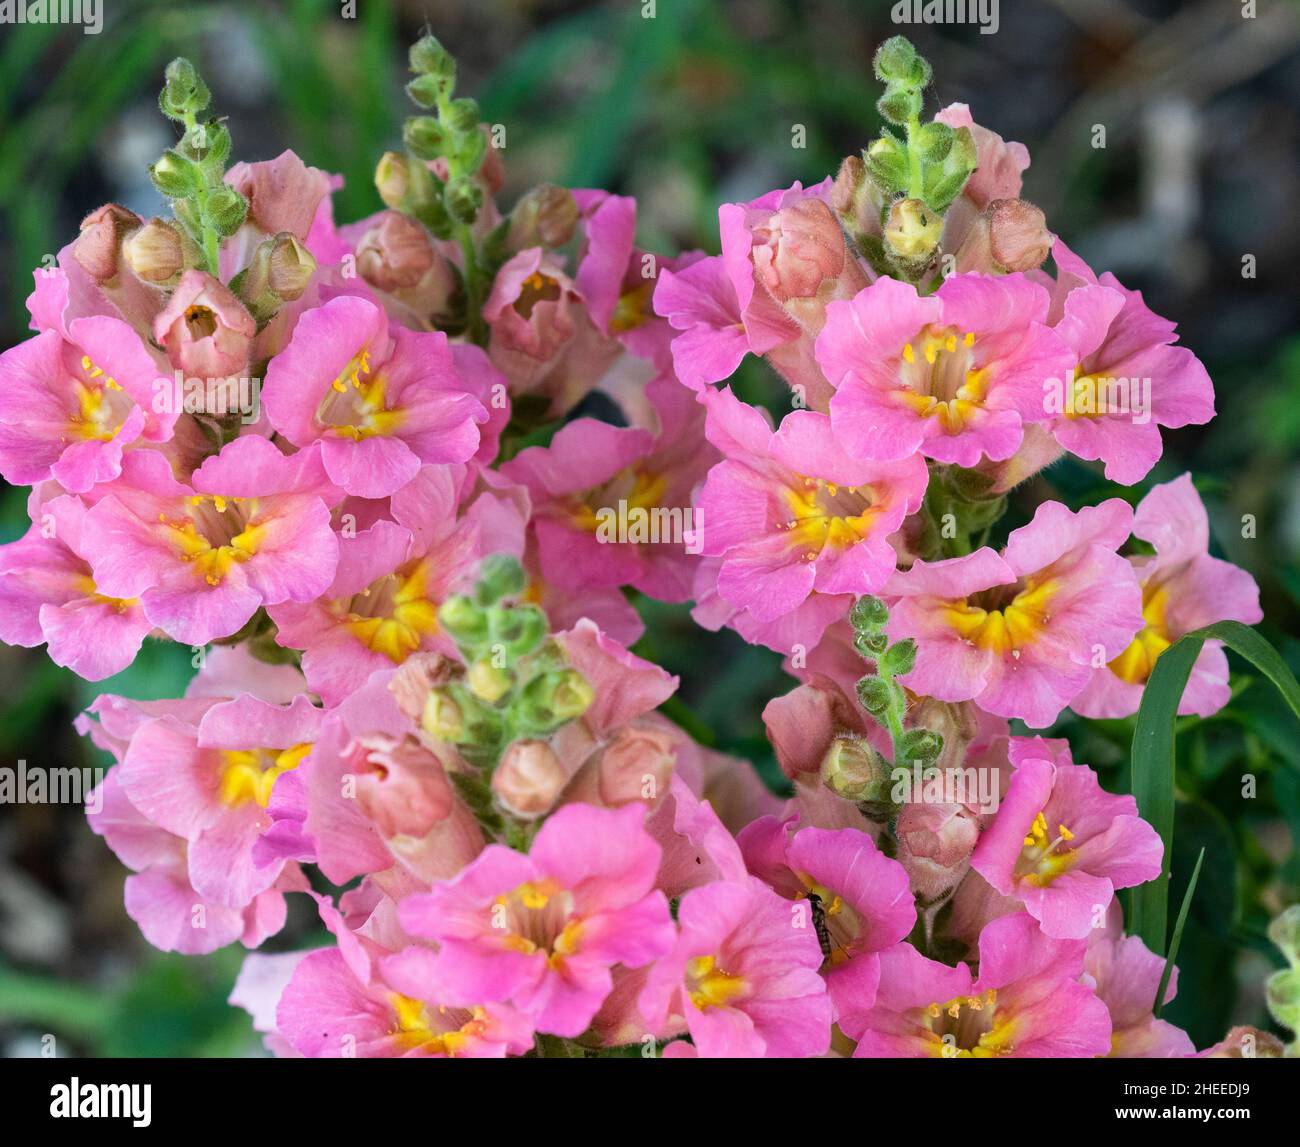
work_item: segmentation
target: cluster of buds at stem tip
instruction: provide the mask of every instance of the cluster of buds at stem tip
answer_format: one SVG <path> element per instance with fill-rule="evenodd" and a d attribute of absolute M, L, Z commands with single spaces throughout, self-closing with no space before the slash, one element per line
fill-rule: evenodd
<path fill-rule="evenodd" d="M 895 680 L 913 669 L 918 649 L 914 640 L 909 638 L 891 644 L 884 630 L 890 611 L 880 599 L 869 595 L 859 598 L 850 611 L 854 649 L 867 661 L 874 662 L 875 672 L 866 675 L 857 682 L 857 696 L 866 711 L 890 736 L 893 752 L 892 763 L 864 744 L 861 748 L 881 759 L 867 768 L 845 755 L 846 747 L 841 745 L 839 758 L 823 762 L 823 778 L 834 790 L 859 801 L 868 816 L 877 811 L 888 816 L 888 804 L 880 793 L 881 769 L 887 778 L 894 768 L 933 764 L 942 753 L 944 741 L 941 733 L 922 727 L 905 728 L 908 700 L 905 688 Z M 857 782 L 866 780 L 869 790 L 855 796 Z M 833 744 L 831 756 L 837 752 Z"/>
<path fill-rule="evenodd" d="M 859 159 L 846 161 L 837 180 L 834 203 L 847 229 L 878 272 L 917 282 L 938 257 L 944 215 L 976 167 L 976 145 L 968 128 L 953 128 L 936 120 L 922 123 L 923 95 L 932 78 L 931 67 L 905 37 L 895 36 L 880 46 L 874 59 L 874 74 L 886 87 L 876 106 L 887 125 L 903 130 L 901 135 L 886 126 Z"/>
<path fill-rule="evenodd" d="M 157 190 L 170 200 L 174 217 L 200 251 L 203 269 L 214 276 L 218 274 L 218 254 L 221 241 L 238 231 L 248 215 L 248 200 L 224 181 L 225 165 L 231 150 L 231 134 L 219 119 L 199 120 L 210 100 L 209 89 L 188 59 L 178 58 L 168 64 L 159 102 L 163 114 L 184 126 L 184 134 L 176 146 L 168 150 L 150 167 L 150 176 Z"/>
<path fill-rule="evenodd" d="M 386 205 L 421 220 L 438 238 L 450 238 L 456 226 L 473 224 L 485 199 L 483 183 L 477 178 L 487 158 L 488 138 L 481 129 L 478 103 L 471 98 L 455 98 L 456 60 L 436 38 L 426 35 L 412 46 L 409 59 L 414 78 L 406 85 L 409 98 L 428 113 L 408 118 L 404 127 L 405 154 L 389 152 L 382 157 L 376 172 L 376 185 Z"/>
<path fill-rule="evenodd" d="M 439 609 L 439 623 L 458 647 L 466 669 L 459 678 L 431 688 L 423 708 L 422 727 L 430 737 L 456 745 L 469 762 L 490 770 L 496 768 L 506 747 L 522 738 L 542 738 L 585 713 L 595 697 L 590 683 L 567 663 L 558 645 L 549 638 L 547 618 L 537 606 L 517 600 L 527 587 L 524 572 L 516 560 L 503 554 L 485 558 L 474 593 L 450 596 Z"/>
<path fill-rule="evenodd" d="M 1266 998 L 1269 1010 L 1276 1021 L 1293 1032 L 1293 1039 L 1284 1052 L 1287 1058 L 1300 1058 L 1300 905 L 1292 905 L 1271 923 L 1268 930 L 1269 939 L 1281 950 L 1290 966 L 1273 974 L 1266 982 Z"/>

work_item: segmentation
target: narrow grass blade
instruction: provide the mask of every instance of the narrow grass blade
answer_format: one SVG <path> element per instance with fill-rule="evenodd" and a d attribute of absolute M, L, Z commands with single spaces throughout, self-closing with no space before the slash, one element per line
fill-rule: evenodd
<path fill-rule="evenodd" d="M 1153 1015 L 1158 1018 L 1161 1012 L 1167 988 L 1175 965 L 1183 931 L 1196 887 L 1205 853 L 1204 846 L 1200 851 L 1179 911 L 1165 964 L 1153 1006 Z"/>

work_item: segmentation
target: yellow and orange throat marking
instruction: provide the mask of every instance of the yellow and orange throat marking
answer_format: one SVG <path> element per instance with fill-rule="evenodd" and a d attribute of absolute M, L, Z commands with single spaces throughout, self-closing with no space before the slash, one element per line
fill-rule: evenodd
<path fill-rule="evenodd" d="M 1015 653 L 1032 644 L 1051 620 L 1050 604 L 1059 586 L 1051 578 L 1038 582 L 1031 581 L 1005 606 L 999 609 L 987 610 L 971 604 L 968 599 L 948 601 L 945 606 L 944 619 L 964 640 L 978 648 L 1002 654 Z"/>
<path fill-rule="evenodd" d="M 274 785 L 279 776 L 298 767 L 311 751 L 312 744 L 301 743 L 285 749 L 220 750 L 221 764 L 219 797 L 224 804 L 233 807 L 253 801 L 264 809 L 268 806 Z"/>

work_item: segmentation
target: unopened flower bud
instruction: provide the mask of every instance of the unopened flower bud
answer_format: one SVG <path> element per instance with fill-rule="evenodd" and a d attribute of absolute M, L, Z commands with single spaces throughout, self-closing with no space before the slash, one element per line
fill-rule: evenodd
<path fill-rule="evenodd" d="M 434 116 L 416 116 L 408 119 L 404 125 L 403 138 L 410 151 L 419 159 L 431 160 L 443 155 L 450 141 L 450 136 L 445 126 Z"/>
<path fill-rule="evenodd" d="M 220 236 L 227 237 L 232 235 L 243 225 L 248 213 L 248 202 L 243 195 L 227 184 L 212 190 L 203 209 L 203 218 Z"/>
<path fill-rule="evenodd" d="M 521 740 L 510 744 L 492 776 L 492 789 L 503 807 L 517 817 L 531 819 L 548 812 L 556 803 L 568 780 L 568 775 L 560 759 L 547 742 L 540 740 Z"/>
<path fill-rule="evenodd" d="M 197 164 L 173 150 L 168 150 L 148 170 L 155 186 L 162 195 L 170 199 L 184 198 L 194 193 L 204 183 L 204 178 Z"/>
<path fill-rule="evenodd" d="M 628 726 L 619 730 L 601 753 L 598 768 L 598 786 L 600 799 L 605 805 L 613 807 L 639 800 L 652 802 L 667 791 L 676 762 L 676 747 L 670 736 L 658 729 Z"/>
<path fill-rule="evenodd" d="M 471 664 L 467 672 L 466 683 L 475 697 L 489 704 L 495 704 L 509 693 L 514 683 L 514 675 L 507 670 L 493 665 L 491 659 L 480 659 Z"/>
<path fill-rule="evenodd" d="M 460 707 L 445 688 L 439 687 L 431 691 L 426 699 L 420 725 L 427 734 L 437 740 L 457 743 L 465 734 L 464 716 Z"/>
<path fill-rule="evenodd" d="M 860 632 L 877 632 L 889 621 L 889 610 L 881 599 L 872 595 L 865 595 L 858 598 L 851 608 L 849 616 L 850 623 L 854 629 Z"/>
<path fill-rule="evenodd" d="M 72 252 L 78 263 L 98 282 L 105 282 L 117 274 L 120 250 L 125 237 L 140 227 L 143 220 L 133 212 L 115 204 L 106 204 L 90 214 L 82 221 L 79 236 L 74 242 Z"/>
<path fill-rule="evenodd" d="M 477 605 L 468 595 L 456 594 L 447 598 L 440 607 L 438 615 L 440 624 L 457 643 L 470 644 L 484 641 L 488 636 L 488 618 L 486 612 Z"/>
<path fill-rule="evenodd" d="M 856 688 L 859 699 L 866 710 L 873 715 L 880 715 L 888 710 L 894 699 L 895 695 L 888 682 L 878 676 L 867 676 L 858 681 Z"/>
<path fill-rule="evenodd" d="M 932 258 L 938 247 L 944 219 L 919 199 L 902 199 L 892 205 L 885 225 L 884 236 L 887 251 L 904 266 L 924 265 Z"/>
<path fill-rule="evenodd" d="M 822 762 L 820 772 L 822 782 L 835 793 L 849 800 L 875 803 L 888 801 L 891 782 L 888 765 L 866 740 L 851 736 L 839 736 L 833 740 Z"/>
<path fill-rule="evenodd" d="M 917 645 L 914 639 L 906 638 L 890 646 L 881 656 L 880 667 L 882 674 L 892 677 L 902 675 L 911 671 L 915 664 L 917 653 Z"/>
<path fill-rule="evenodd" d="M 489 628 L 492 641 L 501 644 L 510 655 L 517 658 L 536 650 L 545 638 L 548 628 L 546 616 L 540 608 L 529 604 L 523 604 L 507 608 L 494 609 L 490 615 Z"/>
<path fill-rule="evenodd" d="M 532 189 L 519 200 L 511 214 L 507 244 L 511 250 L 516 251 L 535 246 L 558 248 L 570 242 L 581 215 L 571 190 L 546 183 Z"/>
<path fill-rule="evenodd" d="M 968 870 L 970 857 L 979 836 L 978 821 L 962 806 L 954 803 L 907 803 L 899 813 L 894 830 L 898 843 L 898 859 L 907 871 L 912 889 L 926 903 L 933 902 L 952 889 Z"/>
<path fill-rule="evenodd" d="M 268 286 L 283 301 L 297 300 L 307 288 L 316 269 L 316 260 L 292 232 L 282 232 L 272 240 L 268 269 Z"/>
<path fill-rule="evenodd" d="M 151 283 L 166 283 L 185 269 L 185 242 L 180 230 L 156 217 L 131 233 L 123 243 L 122 254 L 125 264 L 140 278 Z"/>
<path fill-rule="evenodd" d="M 818 198 L 803 198 L 776 212 L 754 230 L 752 250 L 756 276 L 778 303 L 815 296 L 826 280 L 838 278 L 845 265 L 846 253 L 843 232 L 832 210 Z"/>
<path fill-rule="evenodd" d="M 1019 199 L 998 199 L 990 202 L 970 227 L 955 256 L 956 272 L 1009 273 L 1029 271 L 1039 267 L 1050 253 L 1053 238 L 1047 230 L 1045 216 L 1035 205 Z"/>
<path fill-rule="evenodd" d="M 398 739 L 382 733 L 359 738 L 345 751 L 356 780 L 356 798 L 362 810 L 375 824 L 382 836 L 389 837 L 400 834 L 416 836 L 428 833 L 436 823 L 446 818 L 452 810 L 453 794 L 442 766 L 437 757 L 412 737 Z"/>
<path fill-rule="evenodd" d="M 530 681 L 524 690 L 523 705 L 523 716 L 528 723 L 539 728 L 552 728 L 565 721 L 581 716 L 594 700 L 594 690 L 584 677 L 574 669 L 564 669 L 542 674 Z"/>
<path fill-rule="evenodd" d="M 410 185 L 409 158 L 400 152 L 390 151 L 383 154 L 377 165 L 375 177 L 375 184 L 381 199 L 387 207 L 396 210 L 400 209 L 406 199 Z"/>
<path fill-rule="evenodd" d="M 358 244 L 356 252 L 358 272 L 366 282 L 383 291 L 393 291 L 416 286 L 439 257 L 425 228 L 409 217 L 397 211 L 384 212 L 378 226 L 367 231 Z"/>
<path fill-rule="evenodd" d="M 905 731 L 899 746 L 899 764 L 916 762 L 928 765 L 938 759 L 943 750 L 944 740 L 941 734 L 922 728 L 918 728 Z"/>
<path fill-rule="evenodd" d="M 519 560 L 508 554 L 501 553 L 487 556 L 481 561 L 475 595 L 478 604 L 485 606 L 493 605 L 504 598 L 519 595 L 526 587 L 526 576 Z"/>
<path fill-rule="evenodd" d="M 428 74 L 454 81 L 456 70 L 456 60 L 435 36 L 427 34 L 410 46 L 408 54 L 410 69 L 418 74 Z"/>

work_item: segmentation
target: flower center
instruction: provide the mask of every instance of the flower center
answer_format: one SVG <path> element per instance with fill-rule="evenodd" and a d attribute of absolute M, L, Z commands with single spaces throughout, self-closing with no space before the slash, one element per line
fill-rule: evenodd
<path fill-rule="evenodd" d="M 717 956 L 707 955 L 691 959 L 686 965 L 686 991 L 693 1005 L 701 1011 L 711 1007 L 721 1007 L 729 1005 L 746 994 L 748 986 L 742 977 L 728 973 L 719 966 Z"/>
<path fill-rule="evenodd" d="M 1122 680 L 1131 684 L 1142 684 L 1149 678 L 1156 660 L 1172 643 L 1166 619 L 1169 597 L 1167 588 L 1147 585 L 1144 589 L 1143 611 L 1144 627 L 1125 650 L 1109 664 L 1109 668 Z"/>
<path fill-rule="evenodd" d="M 248 750 L 222 750 L 219 795 L 222 802 L 231 807 L 241 805 L 251 800 L 264 809 L 268 806 L 274 785 L 279 776 L 298 767 L 311 751 L 312 744 L 301 743 L 282 750 L 263 748 Z"/>
<path fill-rule="evenodd" d="M 799 548 L 805 561 L 815 560 L 824 549 L 841 550 L 851 547 L 867 536 L 875 516 L 871 486 L 851 487 L 839 486 L 819 478 L 801 477 L 802 486 L 792 486 L 783 491 L 786 501 L 794 515 L 776 527 L 789 532 L 793 545 Z"/>
<path fill-rule="evenodd" d="M 1058 824 L 1056 835 L 1049 838 L 1049 827 L 1044 812 L 1040 811 L 1035 818 L 1028 835 L 1024 838 L 1022 851 L 1016 865 L 1015 873 L 1017 877 L 1034 886 L 1047 887 L 1059 876 L 1073 866 L 1076 859 L 1075 851 L 1065 846 L 1073 839 L 1075 834 L 1064 824 Z"/>
<path fill-rule="evenodd" d="M 71 370 L 71 387 L 76 401 L 75 408 L 68 414 L 69 430 L 77 437 L 87 440 L 110 441 L 116 436 L 129 411 L 130 403 L 118 382 L 109 376 L 86 355 L 81 355 L 78 365 Z"/>
<path fill-rule="evenodd" d="M 1004 606 L 995 603 L 1005 598 L 1005 593 L 996 591 L 984 596 L 984 607 L 979 604 L 980 596 L 946 603 L 945 620 L 969 645 L 1001 654 L 1010 653 L 1017 660 L 1023 648 L 1030 646 L 1051 621 L 1050 603 L 1057 590 L 1057 584 L 1049 578 L 1039 582 L 1027 581 Z"/>
<path fill-rule="evenodd" d="M 925 1022 L 936 1041 L 935 1054 L 943 1058 L 991 1058 L 999 1056 L 1013 1048 L 1014 1025 L 1009 1016 L 999 1019 L 996 1014 L 997 990 L 991 989 L 980 995 L 959 996 L 942 1003 L 931 1003 L 925 1010 Z"/>
<path fill-rule="evenodd" d="M 493 926 L 505 931 L 504 946 L 527 955 L 543 952 L 552 968 L 562 969 L 564 958 L 577 952 L 582 938 L 582 921 L 573 916 L 574 897 L 550 878 L 542 881 L 527 881 L 506 894 L 497 897 L 492 908 Z"/>
<path fill-rule="evenodd" d="M 947 434 L 959 433 L 970 419 L 981 410 L 988 386 L 985 370 L 974 365 L 975 336 L 973 332 L 960 333 L 954 330 L 926 327 L 915 343 L 909 342 L 903 348 L 900 376 L 906 387 L 897 392 L 897 397 L 924 418 L 935 418 Z"/>
<path fill-rule="evenodd" d="M 404 411 L 387 409 L 386 381 L 382 372 L 372 370 L 369 349 L 362 347 L 332 383 L 318 407 L 316 419 L 326 426 L 328 433 L 356 441 L 376 435 L 391 435 L 403 421 Z"/>
<path fill-rule="evenodd" d="M 555 301 L 560 298 L 561 290 L 557 280 L 539 271 L 535 271 L 522 282 L 519 296 L 514 305 L 516 312 L 525 319 L 529 319 L 536 304 L 545 301 Z"/>
<path fill-rule="evenodd" d="M 489 1028 L 482 1007 L 467 1009 L 451 1009 L 439 1006 L 433 1015 L 424 1002 L 392 992 L 389 998 L 393 1010 L 395 1023 L 389 1034 L 398 1036 L 401 1042 L 411 1048 L 418 1047 L 452 1058 L 460 1054 L 471 1040 L 482 1036 Z"/>
<path fill-rule="evenodd" d="M 160 512 L 159 521 L 166 540 L 177 549 L 180 559 L 190 565 L 209 585 L 218 586 L 234 564 L 246 562 L 256 553 L 266 527 L 255 523 L 258 501 L 237 497 L 205 494 L 188 497 L 184 516 L 170 519 Z"/>
<path fill-rule="evenodd" d="M 346 601 L 335 603 L 337 613 L 341 613 L 350 632 L 368 648 L 386 656 L 395 663 L 400 663 L 421 647 L 423 639 L 437 630 L 437 604 L 428 597 L 428 562 L 421 560 L 412 565 L 383 576 Z"/>

